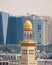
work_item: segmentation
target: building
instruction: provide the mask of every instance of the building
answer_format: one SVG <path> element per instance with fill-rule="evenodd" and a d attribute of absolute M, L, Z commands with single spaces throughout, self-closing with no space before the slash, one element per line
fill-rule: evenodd
<path fill-rule="evenodd" d="M 7 32 L 8 20 L 9 14 L 4 12 L 0 12 L 0 45 L 5 44 L 6 44 L 6 38 Z"/>
<path fill-rule="evenodd" d="M 19 60 L 21 56 L 21 54 L 13 53 L 0 53 L 0 65 L 19 65 L 18 62 L 19 64 Z"/>
<path fill-rule="evenodd" d="M 40 17 L 35 15 L 32 15 L 29 17 L 33 25 L 33 40 L 37 42 L 38 45 L 41 45 L 43 42 L 43 21 Z"/>
<path fill-rule="evenodd" d="M 52 18 L 49 18 L 49 41 L 51 45 L 52 43 Z"/>
<path fill-rule="evenodd" d="M 4 12 L 0 12 L 0 45 L 9 44 L 17 44 L 21 41 L 19 40 L 22 40 L 23 36 L 22 38 L 23 32 L 23 22 L 25 19 L 25 17 L 24 16 L 18 17 L 14 16 L 10 16 L 9 14 Z M 20 30 L 20 31 L 19 32 L 19 30 Z"/>
<path fill-rule="evenodd" d="M 42 44 L 47 45 L 51 43 L 51 17 L 49 16 L 42 16 L 43 22 L 43 41 L 44 43 Z"/>
<path fill-rule="evenodd" d="M 35 53 L 34 55 L 35 50 L 34 49 L 36 45 L 36 41 L 35 43 L 32 39 L 32 22 L 31 24 L 30 20 L 26 20 L 24 24 L 23 31 L 23 39 L 20 43 L 21 47 L 21 58 L 19 60 L 19 65 L 37 65 L 37 61 L 35 59 Z"/>
<path fill-rule="evenodd" d="M 23 24 L 24 22 L 27 18 L 27 16 L 22 16 L 18 17 L 14 16 L 10 16 L 10 15 L 4 12 L 0 12 L 0 44 L 16 44 L 20 43 L 20 42 L 23 38 Z M 32 23 L 33 25 L 33 31 L 32 29 L 33 33 L 33 40 L 37 42 L 37 45 L 46 45 L 50 43 L 52 43 L 52 30 L 51 25 L 52 27 L 52 22 L 51 17 L 47 16 L 39 16 L 32 14 L 33 15 L 29 15 L 28 18 Z"/>
<path fill-rule="evenodd" d="M 51 17 L 49 16 L 42 16 L 30 15 L 29 18 L 31 21 L 33 25 L 33 39 L 38 42 L 36 43 L 39 45 L 46 45 L 50 43 L 51 43 L 51 38 L 52 40 L 51 35 L 52 35 L 51 30 Z"/>
<path fill-rule="evenodd" d="M 0 61 L 0 65 L 9 65 L 8 61 Z"/>
<path fill-rule="evenodd" d="M 7 36 L 6 40 L 7 38 L 6 43 L 7 44 L 17 44 L 21 41 L 19 40 L 22 40 L 23 36 L 22 38 L 23 33 L 22 35 L 23 31 L 23 21 L 22 17 L 16 17 L 10 16 L 8 22 L 8 23 Z"/>
<path fill-rule="evenodd" d="M 6 44 L 13 44 L 17 43 L 17 34 L 16 36 L 17 31 L 16 27 L 17 23 L 16 25 L 17 20 L 16 17 L 14 17 L 10 16 L 8 20 L 8 24 L 7 35 L 6 40 Z"/>
<path fill-rule="evenodd" d="M 37 59 L 38 65 L 52 65 L 52 59 L 38 59 L 38 61 Z"/>
<path fill-rule="evenodd" d="M 23 34 L 22 33 L 23 29 L 22 25 L 23 27 L 23 18 L 25 18 L 21 16 L 21 17 L 10 16 L 9 14 L 4 12 L 0 12 L 0 45 L 4 44 L 2 45 L 7 44 L 17 44 L 21 41 L 19 40 L 22 40 L 22 36 Z M 20 30 L 20 31 L 19 32 L 19 30 Z"/>

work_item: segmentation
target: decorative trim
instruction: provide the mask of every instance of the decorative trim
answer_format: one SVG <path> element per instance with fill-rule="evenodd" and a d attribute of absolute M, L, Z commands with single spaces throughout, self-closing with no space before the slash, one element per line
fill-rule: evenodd
<path fill-rule="evenodd" d="M 36 46 L 36 43 L 23 43 L 23 42 L 19 45 L 24 46 Z"/>

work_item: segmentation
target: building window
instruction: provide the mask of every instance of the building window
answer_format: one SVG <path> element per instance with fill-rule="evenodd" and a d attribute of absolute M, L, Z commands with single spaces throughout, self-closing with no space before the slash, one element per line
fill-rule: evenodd
<path fill-rule="evenodd" d="M 31 63 L 29 64 L 34 64 L 35 65 L 35 63 Z"/>
<path fill-rule="evenodd" d="M 28 53 L 31 54 L 35 54 L 33 53 Z"/>
<path fill-rule="evenodd" d="M 29 50 L 29 54 L 34 54 L 34 50 Z"/>
<path fill-rule="evenodd" d="M 23 64 L 27 64 L 25 63 L 20 63 Z"/>
<path fill-rule="evenodd" d="M 40 37 L 41 39 L 41 35 L 40 33 Z"/>
<path fill-rule="evenodd" d="M 38 42 L 38 44 L 41 44 L 41 42 Z"/>
<path fill-rule="evenodd" d="M 24 50 L 23 48 L 22 53 L 23 54 L 27 54 L 27 50 Z"/>
<path fill-rule="evenodd" d="M 35 51 L 33 50 L 29 50 L 29 52 Z"/>
<path fill-rule="evenodd" d="M 41 30 L 41 25 L 38 24 L 38 31 Z"/>

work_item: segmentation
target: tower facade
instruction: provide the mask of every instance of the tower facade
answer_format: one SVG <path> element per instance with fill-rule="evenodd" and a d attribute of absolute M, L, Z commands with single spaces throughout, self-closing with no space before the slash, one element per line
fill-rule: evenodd
<path fill-rule="evenodd" d="M 19 61 L 19 65 L 37 65 L 37 61 L 35 59 L 35 53 L 34 55 L 35 50 L 36 42 L 35 43 L 32 39 L 32 23 L 28 20 L 26 20 L 24 24 L 23 31 L 24 29 L 23 35 L 23 39 L 21 43 L 20 41 L 21 47 L 21 57 Z"/>
<path fill-rule="evenodd" d="M 50 44 L 51 42 L 51 17 L 49 16 L 42 16 L 43 20 L 43 44 L 46 45 Z"/>

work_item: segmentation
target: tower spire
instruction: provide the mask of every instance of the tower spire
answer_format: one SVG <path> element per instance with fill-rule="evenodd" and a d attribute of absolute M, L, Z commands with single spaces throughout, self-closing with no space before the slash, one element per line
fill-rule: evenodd
<path fill-rule="evenodd" d="M 27 20 L 29 20 L 29 13 L 27 13 Z"/>
<path fill-rule="evenodd" d="M 30 20 L 26 20 L 24 24 L 24 32 L 23 30 L 24 37 L 23 35 L 24 39 L 23 38 L 22 42 L 20 42 L 21 48 L 21 58 L 19 60 L 19 65 L 37 65 L 37 61 L 35 59 L 35 53 L 34 55 L 35 50 L 36 42 L 35 42 L 31 39 L 32 31 L 32 24 Z"/>

